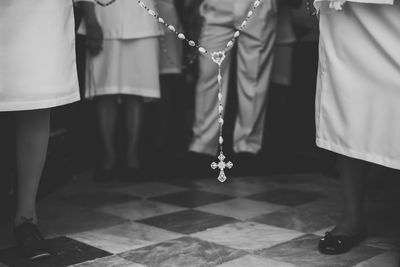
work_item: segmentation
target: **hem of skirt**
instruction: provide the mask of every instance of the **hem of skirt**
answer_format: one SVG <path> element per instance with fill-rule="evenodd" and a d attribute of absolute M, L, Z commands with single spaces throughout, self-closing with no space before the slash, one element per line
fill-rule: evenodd
<path fill-rule="evenodd" d="M 375 154 L 359 151 L 344 147 L 322 139 L 316 137 L 316 145 L 321 148 L 346 156 L 353 158 L 362 160 L 394 169 L 400 170 L 400 160 L 395 160 Z"/>
<path fill-rule="evenodd" d="M 159 89 L 153 90 L 155 89 L 145 88 L 140 89 L 138 88 L 134 88 L 128 87 L 124 88 L 118 87 L 109 87 L 105 88 L 95 89 L 90 88 L 86 90 L 85 98 L 90 99 L 97 96 L 114 95 L 132 95 L 150 98 L 160 98 L 160 91 Z"/>
<path fill-rule="evenodd" d="M 180 74 L 182 73 L 182 69 L 177 67 L 171 67 L 167 68 L 163 68 L 160 70 L 160 74 Z"/>
<path fill-rule="evenodd" d="M 0 112 L 15 111 L 20 111 L 35 110 L 42 109 L 51 108 L 68 104 L 79 101 L 80 99 L 79 93 L 77 93 L 66 97 L 48 100 L 32 101 L 10 102 L 6 103 L 0 103 Z"/>

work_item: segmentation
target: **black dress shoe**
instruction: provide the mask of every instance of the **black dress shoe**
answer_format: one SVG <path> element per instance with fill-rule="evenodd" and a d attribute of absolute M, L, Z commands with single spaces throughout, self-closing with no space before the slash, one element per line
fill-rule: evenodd
<path fill-rule="evenodd" d="M 324 254 L 332 255 L 336 255 L 345 253 L 349 251 L 358 244 L 365 239 L 367 235 L 365 229 L 358 234 L 352 236 L 338 235 L 334 235 L 330 232 L 326 232 L 325 236 L 320 239 L 318 247 L 320 252 Z"/>
<path fill-rule="evenodd" d="M 45 242 L 45 241 L 37 226 L 30 221 L 26 221 L 26 222 L 14 227 L 14 234 L 18 248 L 23 255 L 30 260 L 38 260 L 47 258 L 51 256 L 51 253 Z"/>

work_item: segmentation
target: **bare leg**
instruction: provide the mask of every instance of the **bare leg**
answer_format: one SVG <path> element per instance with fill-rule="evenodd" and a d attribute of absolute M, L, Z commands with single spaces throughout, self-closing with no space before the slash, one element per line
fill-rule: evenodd
<path fill-rule="evenodd" d="M 104 154 L 101 167 L 105 170 L 109 170 L 115 167 L 116 159 L 115 137 L 115 133 L 117 113 L 117 109 L 118 105 L 116 96 L 98 96 L 97 99 L 97 110 L 99 122 L 100 130 L 101 137 L 104 149 Z"/>
<path fill-rule="evenodd" d="M 50 129 L 50 109 L 42 109 L 40 110 L 16 112 L 16 145 L 17 167 L 17 180 L 18 186 L 17 207 L 15 221 L 15 226 L 24 222 L 24 218 L 33 219 L 33 223 L 37 223 L 36 206 L 36 198 L 39 184 L 45 162 L 48 144 Z"/>
<path fill-rule="evenodd" d="M 139 148 L 139 140 L 142 126 L 143 112 L 144 105 L 141 97 L 133 96 L 124 96 L 125 105 L 126 119 L 127 135 L 128 145 L 127 143 L 126 159 L 128 168 L 139 168 L 139 158 L 138 154 Z"/>
<path fill-rule="evenodd" d="M 351 236 L 357 234 L 364 229 L 366 222 L 365 222 L 364 199 L 366 178 L 369 164 L 363 161 L 343 156 L 340 156 L 339 161 L 340 174 L 343 192 L 344 201 L 343 212 L 343 217 L 332 232 L 334 235 L 344 235 Z"/>

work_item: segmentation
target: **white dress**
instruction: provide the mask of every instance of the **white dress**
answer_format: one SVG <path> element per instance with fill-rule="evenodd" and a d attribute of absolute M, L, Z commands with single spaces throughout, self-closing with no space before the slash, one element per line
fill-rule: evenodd
<path fill-rule="evenodd" d="M 70 103 L 79 100 L 79 92 L 76 72 L 73 9 L 72 1 L 58 0 L 0 0 L 0 111 L 12 111 L 48 108 Z"/>
<path fill-rule="evenodd" d="M 95 57 L 88 55 L 86 67 L 85 96 L 89 98 L 105 95 L 131 95 L 140 96 L 148 98 L 160 98 L 159 71 L 159 36 L 163 34 L 163 30 L 157 21 L 138 5 L 137 1 L 127 0 L 119 0 L 106 7 L 101 7 L 96 4 L 95 11 L 96 15 L 103 30 L 104 38 L 102 51 Z M 85 24 L 81 23 L 78 33 L 86 34 Z M 154 5 L 153 1 L 149 0 L 145 3 L 154 9 Z"/>
<path fill-rule="evenodd" d="M 321 9 L 320 20 L 320 54 L 316 102 L 316 115 L 317 145 L 340 154 L 400 170 L 400 18 L 400 6 L 398 2 L 393 5 L 346 2 L 343 6 L 341 11 L 325 12 Z"/>

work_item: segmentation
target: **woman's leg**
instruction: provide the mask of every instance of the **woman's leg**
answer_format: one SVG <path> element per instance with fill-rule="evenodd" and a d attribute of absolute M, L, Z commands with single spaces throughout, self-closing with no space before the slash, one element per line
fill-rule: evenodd
<path fill-rule="evenodd" d="M 109 96 L 100 96 L 96 98 L 97 102 L 97 111 L 99 123 L 100 131 L 101 138 L 104 150 L 104 155 L 102 160 L 101 165 L 104 170 L 110 170 L 114 168 L 116 163 L 115 131 L 118 107 L 117 96 L 107 95 Z"/>
<path fill-rule="evenodd" d="M 33 223 L 37 223 L 36 206 L 36 198 L 39 184 L 45 162 L 48 144 L 50 129 L 50 109 L 42 109 L 40 110 L 16 112 L 16 145 L 17 167 L 17 182 L 18 186 L 17 197 L 17 207 L 15 221 L 16 226 L 26 221 L 26 219 L 32 219 Z"/>
<path fill-rule="evenodd" d="M 127 137 L 126 163 L 128 168 L 139 168 L 139 140 L 142 127 L 143 113 L 144 105 L 142 97 L 128 95 L 124 97 L 126 117 Z"/>
<path fill-rule="evenodd" d="M 339 156 L 340 177 L 343 191 L 343 217 L 332 232 L 335 235 L 343 235 L 352 236 L 358 234 L 365 229 L 366 222 L 365 218 L 364 201 L 366 179 L 369 163 L 359 160 L 343 156 Z"/>

